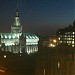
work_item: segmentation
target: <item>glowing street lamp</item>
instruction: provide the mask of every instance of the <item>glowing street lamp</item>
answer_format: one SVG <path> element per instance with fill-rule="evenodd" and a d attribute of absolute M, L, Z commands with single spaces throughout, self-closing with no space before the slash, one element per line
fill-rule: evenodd
<path fill-rule="evenodd" d="M 5 58 L 8 56 L 4 55 L 4 59 Z"/>
<path fill-rule="evenodd" d="M 58 41 L 54 40 L 52 41 L 55 43 Z"/>

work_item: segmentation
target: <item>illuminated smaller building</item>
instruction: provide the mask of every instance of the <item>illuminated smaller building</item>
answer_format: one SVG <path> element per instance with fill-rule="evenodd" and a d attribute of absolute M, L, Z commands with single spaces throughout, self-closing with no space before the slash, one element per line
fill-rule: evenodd
<path fill-rule="evenodd" d="M 73 25 L 72 27 L 71 25 L 66 28 L 62 29 L 59 29 L 56 34 L 58 38 L 58 44 L 63 44 L 61 43 L 66 44 L 72 47 L 75 47 L 75 22 L 74 20 Z"/>
<path fill-rule="evenodd" d="M 48 43 L 48 47 L 56 47 L 57 45 L 57 39 L 55 34 L 54 36 L 50 37 Z"/>

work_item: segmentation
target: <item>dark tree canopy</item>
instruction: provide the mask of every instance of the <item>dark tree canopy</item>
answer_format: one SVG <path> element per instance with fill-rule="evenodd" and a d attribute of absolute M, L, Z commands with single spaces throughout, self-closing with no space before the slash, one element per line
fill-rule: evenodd
<path fill-rule="evenodd" d="M 74 28 L 75 26 L 75 21 L 74 19 L 73 26 Z"/>

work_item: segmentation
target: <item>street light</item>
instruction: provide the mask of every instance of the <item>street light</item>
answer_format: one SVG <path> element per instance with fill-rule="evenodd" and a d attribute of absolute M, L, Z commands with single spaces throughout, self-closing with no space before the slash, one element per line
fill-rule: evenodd
<path fill-rule="evenodd" d="M 54 38 L 53 42 L 56 43 L 57 42 Z"/>
<path fill-rule="evenodd" d="M 8 56 L 4 55 L 4 59 L 5 58 Z"/>

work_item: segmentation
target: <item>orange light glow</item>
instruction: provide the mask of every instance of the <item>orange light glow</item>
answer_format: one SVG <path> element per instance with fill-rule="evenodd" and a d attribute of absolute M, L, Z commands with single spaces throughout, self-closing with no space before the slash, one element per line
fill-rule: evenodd
<path fill-rule="evenodd" d="M 0 70 L 0 72 L 5 73 L 5 71 L 4 70 Z"/>

